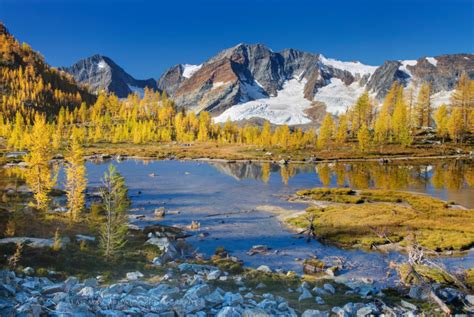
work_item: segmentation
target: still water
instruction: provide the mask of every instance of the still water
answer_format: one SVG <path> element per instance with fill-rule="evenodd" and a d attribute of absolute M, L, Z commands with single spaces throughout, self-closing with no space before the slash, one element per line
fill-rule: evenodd
<path fill-rule="evenodd" d="M 304 210 L 307 205 L 287 202 L 287 197 L 299 189 L 326 186 L 334 187 L 349 186 L 353 188 L 381 188 L 425 193 L 469 207 L 474 209 L 474 160 L 455 160 L 426 163 L 400 162 L 385 165 L 375 162 L 293 165 L 283 167 L 267 163 L 238 163 L 179 161 L 140 161 L 128 160 L 121 162 L 113 162 L 126 181 L 132 201 L 132 214 L 141 214 L 153 217 L 154 209 L 163 206 L 170 213 L 159 223 L 185 227 L 194 220 L 200 222 L 201 228 L 194 236 L 188 239 L 199 251 L 210 256 L 217 247 L 222 246 L 250 266 L 268 265 L 273 269 L 283 269 L 301 272 L 301 262 L 294 260 L 307 258 L 312 255 L 324 260 L 342 259 L 349 269 L 341 273 L 347 278 L 362 277 L 372 278 L 389 283 L 393 282 L 393 276 L 387 277 L 389 261 L 403 260 L 404 256 L 395 252 L 386 254 L 356 250 L 346 250 L 296 238 L 294 233 L 286 229 L 277 218 L 276 214 L 268 211 L 273 209 L 294 210 Z M 474 254 L 471 250 L 466 256 L 440 259 L 442 263 L 451 269 L 458 270 L 474 267 Z M 100 179 L 110 163 L 89 163 L 87 165 L 89 185 L 93 187 L 100 185 Z M 266 245 L 272 249 L 270 254 L 249 256 L 245 253 L 253 246 L 259 244 Z M 200 239 L 198 233 L 206 232 L 210 235 Z M 139 221 L 138 225 L 146 225 L 147 221 Z"/>

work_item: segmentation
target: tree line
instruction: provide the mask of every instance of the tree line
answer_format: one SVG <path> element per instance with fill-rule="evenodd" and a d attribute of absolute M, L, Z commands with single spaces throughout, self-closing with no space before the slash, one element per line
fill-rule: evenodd
<path fill-rule="evenodd" d="M 363 93 L 354 105 L 338 116 L 326 114 L 318 132 L 314 129 L 291 128 L 285 125 L 273 127 L 266 121 L 262 127 L 249 124 L 241 126 L 228 120 L 225 124 L 214 124 L 209 113 L 204 111 L 198 114 L 177 108 L 166 94 L 146 89 L 142 99 L 136 93 L 122 100 L 111 94 L 101 93 L 94 104 L 90 107 L 83 103 L 78 107 L 71 109 L 62 107 L 57 115 L 47 117 L 37 112 L 32 120 L 20 111 L 16 111 L 14 116 L 0 111 L 0 136 L 6 137 L 9 148 L 19 150 L 28 148 L 34 132 L 34 126 L 38 120 L 45 121 L 43 129 L 43 138 L 50 138 L 53 150 L 63 149 L 68 142 L 71 135 L 75 134 L 80 144 L 109 143 L 129 143 L 138 144 L 176 142 L 183 143 L 211 141 L 221 143 L 249 144 L 265 147 L 279 147 L 285 150 L 292 150 L 308 148 L 323 150 L 332 146 L 356 142 L 360 150 L 365 151 L 376 145 L 397 144 L 403 147 L 411 145 L 418 134 L 429 129 L 434 129 L 443 142 L 448 139 L 458 143 L 464 142 L 467 135 L 474 132 L 474 80 L 470 80 L 467 74 L 463 72 L 448 105 L 444 104 L 434 110 L 429 83 L 423 83 L 415 96 L 414 89 L 410 88 L 407 93 L 401 84 L 395 81 L 379 108 L 367 91 Z"/>

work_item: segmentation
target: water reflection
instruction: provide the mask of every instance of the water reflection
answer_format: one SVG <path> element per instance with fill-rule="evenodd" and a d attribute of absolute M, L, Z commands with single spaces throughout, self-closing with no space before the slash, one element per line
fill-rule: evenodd
<path fill-rule="evenodd" d="M 370 188 L 374 187 L 393 190 L 404 189 L 410 186 L 419 186 L 431 184 L 437 189 L 458 189 L 474 186 L 474 162 L 470 160 L 452 160 L 444 162 L 425 164 L 406 163 L 400 162 L 388 164 L 383 164 L 376 162 L 332 163 L 318 163 L 314 168 L 316 175 L 324 186 L 348 186 L 360 189 Z M 287 184 L 290 179 L 296 175 L 303 173 L 310 173 L 313 168 L 312 165 L 282 165 L 271 163 L 262 163 L 238 162 L 234 163 L 218 162 L 212 162 L 211 165 L 221 172 L 233 177 L 238 180 L 247 179 L 261 180 L 266 184 L 272 173 L 279 173 L 283 183 Z"/>
<path fill-rule="evenodd" d="M 339 187 L 349 187 L 357 189 L 377 188 L 391 190 L 411 190 L 432 193 L 432 191 L 446 191 L 446 196 L 454 195 L 456 197 L 462 196 L 462 201 L 470 207 L 474 207 L 474 198 L 471 191 L 474 186 L 474 160 L 447 160 L 445 161 L 423 163 L 403 161 L 398 161 L 384 164 L 376 161 L 369 162 L 333 163 L 320 163 L 315 165 L 282 165 L 271 163 L 261 163 L 239 162 L 233 163 L 217 162 L 209 163 L 217 170 L 238 180 L 249 179 L 260 180 L 264 183 L 268 183 L 272 175 L 279 174 L 282 183 L 286 185 L 297 175 L 314 173 L 322 186 Z"/>

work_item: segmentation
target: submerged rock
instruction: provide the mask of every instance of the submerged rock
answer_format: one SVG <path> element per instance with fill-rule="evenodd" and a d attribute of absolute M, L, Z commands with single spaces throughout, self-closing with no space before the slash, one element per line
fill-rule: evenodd
<path fill-rule="evenodd" d="M 265 245 L 254 245 L 248 252 L 247 250 L 247 255 L 254 256 L 252 255 L 259 254 L 266 254 L 268 253 L 270 249 Z"/>

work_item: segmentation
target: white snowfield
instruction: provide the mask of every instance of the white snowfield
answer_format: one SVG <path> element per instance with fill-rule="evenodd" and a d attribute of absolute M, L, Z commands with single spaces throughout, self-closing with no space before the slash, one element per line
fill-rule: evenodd
<path fill-rule="evenodd" d="M 332 67 L 350 72 L 351 74 L 355 75 L 360 74 L 358 75 L 362 76 L 366 74 L 370 74 L 370 75 L 374 73 L 378 66 L 371 66 L 363 64 L 358 61 L 354 62 L 346 62 L 327 58 L 320 54 L 320 60 L 323 65 L 331 66 Z"/>
<path fill-rule="evenodd" d="M 184 67 L 182 76 L 186 78 L 189 78 L 202 67 L 202 64 L 198 65 L 184 64 L 183 67 Z"/>
<path fill-rule="evenodd" d="M 304 110 L 310 107 L 311 102 L 303 97 L 303 92 L 306 81 L 305 79 L 299 81 L 296 79 L 291 79 L 285 83 L 282 90 L 278 91 L 277 96 L 264 98 L 241 103 L 230 108 L 220 115 L 214 118 L 214 122 L 221 123 L 225 122 L 229 119 L 232 121 L 236 121 L 248 119 L 256 117 L 265 119 L 274 124 L 281 124 L 293 125 L 310 123 L 312 121 L 305 115 Z M 246 88 L 252 87 L 253 90 L 255 86 L 247 86 Z"/>
<path fill-rule="evenodd" d="M 251 84 L 244 83 L 241 91 L 244 97 L 240 101 L 240 103 L 228 109 L 220 115 L 214 118 L 214 122 L 222 123 L 228 120 L 237 121 L 255 118 L 265 119 L 274 124 L 296 125 L 310 123 L 311 121 L 305 113 L 306 109 L 310 108 L 313 101 L 323 102 L 326 106 L 326 111 L 334 115 L 343 113 L 356 102 L 360 95 L 365 92 L 366 86 L 361 86 L 357 80 L 347 87 L 339 78 L 332 78 L 327 85 L 319 89 L 312 100 L 304 99 L 304 87 L 307 79 L 301 79 L 301 75 L 294 78 L 285 82 L 282 89 L 278 91 L 276 96 L 267 96 L 258 82 Z M 354 75 L 363 76 L 367 74 L 372 75 L 378 67 L 365 65 L 359 62 L 345 62 L 327 58 L 321 55 L 320 62 L 324 65 L 348 71 Z M 434 108 L 444 103 L 448 104 L 451 95 L 450 91 L 442 91 L 433 95 L 431 100 Z M 417 64 L 417 60 L 400 60 L 401 65 L 398 70 L 405 72 L 409 76 L 407 88 L 414 84 L 411 80 L 412 75 L 406 66 L 413 66 Z M 426 57 L 427 61 L 436 66 L 437 60 L 431 57 Z M 373 92 L 369 92 L 371 97 L 375 97 Z M 220 84 L 214 83 L 214 88 Z"/>
<path fill-rule="evenodd" d="M 355 82 L 348 86 L 343 83 L 340 79 L 336 78 L 332 78 L 329 84 L 319 89 L 315 95 L 314 100 L 326 103 L 326 111 L 333 114 L 337 114 L 344 113 L 348 107 L 352 106 L 359 97 L 365 91 L 365 87 L 360 86 L 358 82 Z"/>

